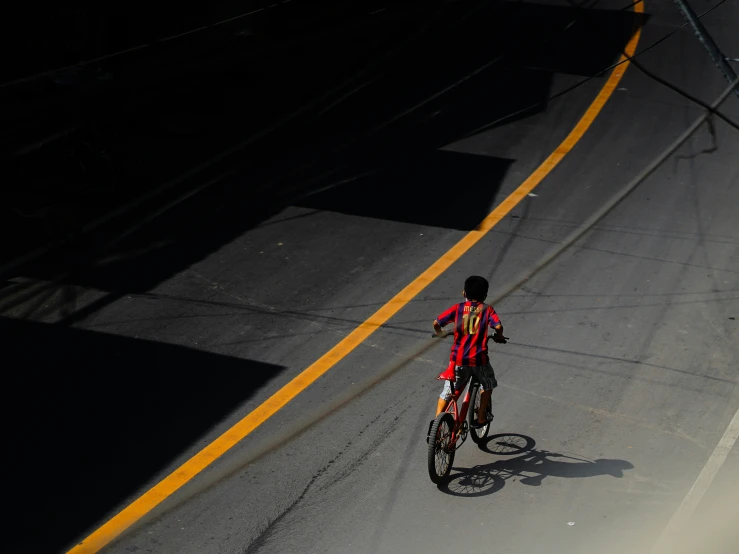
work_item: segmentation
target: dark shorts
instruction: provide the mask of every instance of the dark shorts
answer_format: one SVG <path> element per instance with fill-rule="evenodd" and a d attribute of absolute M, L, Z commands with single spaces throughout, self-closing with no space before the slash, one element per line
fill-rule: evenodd
<path fill-rule="evenodd" d="M 456 380 L 455 385 L 455 389 L 459 390 L 465 387 L 470 376 L 474 375 L 480 384 L 483 391 L 487 390 L 491 391 L 498 386 L 494 371 L 490 363 L 484 366 L 455 366 L 455 372 Z M 444 387 L 440 396 L 443 400 L 450 400 L 452 396 L 451 386 L 449 381 L 445 381 Z"/>

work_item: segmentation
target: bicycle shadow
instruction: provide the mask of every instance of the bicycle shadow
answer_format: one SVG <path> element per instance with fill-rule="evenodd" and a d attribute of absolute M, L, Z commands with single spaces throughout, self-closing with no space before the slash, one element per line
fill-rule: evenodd
<path fill-rule="evenodd" d="M 488 453 L 516 457 L 499 460 L 488 464 L 478 465 L 468 468 L 454 468 L 448 478 L 437 486 L 440 491 L 454 496 L 475 497 L 493 494 L 502 489 L 507 481 L 512 479 L 528 486 L 540 486 L 546 477 L 575 478 L 583 478 L 607 475 L 617 478 L 622 478 L 625 470 L 633 469 L 634 465 L 625 460 L 613 459 L 598 459 L 592 460 L 573 455 L 534 449 L 535 441 L 530 437 L 518 434 L 498 434 L 487 438 L 480 444 L 480 448 Z M 554 460 L 558 458 L 566 461 Z"/>

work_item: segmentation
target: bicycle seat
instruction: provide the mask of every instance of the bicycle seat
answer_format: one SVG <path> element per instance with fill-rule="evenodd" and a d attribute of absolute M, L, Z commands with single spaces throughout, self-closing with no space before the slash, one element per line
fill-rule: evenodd
<path fill-rule="evenodd" d="M 443 380 L 452 381 L 452 382 L 456 381 L 455 368 L 455 364 L 451 361 L 446 370 L 440 374 L 437 378 L 437 380 Z"/>

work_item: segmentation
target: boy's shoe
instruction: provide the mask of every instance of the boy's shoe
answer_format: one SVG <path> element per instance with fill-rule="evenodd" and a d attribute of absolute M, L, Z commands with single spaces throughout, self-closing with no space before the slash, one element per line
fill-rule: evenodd
<path fill-rule="evenodd" d="M 483 423 L 479 423 L 477 419 L 475 418 L 470 427 L 473 429 L 478 429 L 483 427 L 487 425 L 493 421 L 494 417 L 495 416 L 491 413 L 489 411 L 486 415 L 486 421 Z"/>

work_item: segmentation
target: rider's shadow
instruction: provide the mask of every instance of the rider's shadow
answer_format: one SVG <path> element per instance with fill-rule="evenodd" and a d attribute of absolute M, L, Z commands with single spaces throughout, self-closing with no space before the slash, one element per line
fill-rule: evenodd
<path fill-rule="evenodd" d="M 493 494 L 505 486 L 506 481 L 512 480 L 528 486 L 540 486 L 546 477 L 571 478 L 582 478 L 608 475 L 618 478 L 623 477 L 623 472 L 634 467 L 629 461 L 614 459 L 599 459 L 591 460 L 575 456 L 534 449 L 534 440 L 523 435 L 496 435 L 486 439 L 480 446 L 484 450 L 490 453 L 500 455 L 515 455 L 515 457 L 498 460 L 489 464 L 479 465 L 468 468 L 454 467 L 449 477 L 438 486 L 441 491 L 452 495 L 473 497 Z"/>

